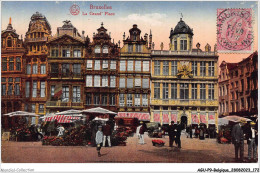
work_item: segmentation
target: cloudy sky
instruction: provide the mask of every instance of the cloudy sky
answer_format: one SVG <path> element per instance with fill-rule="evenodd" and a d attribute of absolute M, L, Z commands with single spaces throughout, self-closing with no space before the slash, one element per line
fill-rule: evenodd
<path fill-rule="evenodd" d="M 160 49 L 160 43 L 163 42 L 165 51 L 169 49 L 169 36 L 171 28 L 174 28 L 180 19 L 182 13 L 183 19 L 194 31 L 193 43 L 194 47 L 199 42 L 203 50 L 206 44 L 209 43 L 213 48 L 216 41 L 216 20 L 217 8 L 252 8 L 254 13 L 254 21 L 253 25 L 254 39 L 254 50 L 257 50 L 258 44 L 258 29 L 257 31 L 258 12 L 257 1 L 245 2 L 241 1 L 235 2 L 212 2 L 173 2 L 169 1 L 165 2 L 158 2 L 154 1 L 150 2 L 137 2 L 124 1 L 120 2 L 98 1 L 90 1 L 86 2 L 76 1 L 26 1 L 22 2 L 10 1 L 8 2 L 2 2 L 2 7 L 1 11 L 2 19 L 1 28 L 2 30 L 6 29 L 10 16 L 12 19 L 12 24 L 17 33 L 24 36 L 28 28 L 31 16 L 37 11 L 45 15 L 52 28 L 52 35 L 56 34 L 57 28 L 63 25 L 62 21 L 66 20 L 70 20 L 74 26 L 80 31 L 85 30 L 85 35 L 89 35 L 92 40 L 93 32 L 97 32 L 96 29 L 100 27 L 101 22 L 103 22 L 105 28 L 107 28 L 115 42 L 122 41 L 124 32 L 129 36 L 129 30 L 133 24 L 137 24 L 142 31 L 141 35 L 148 33 L 152 30 L 153 39 L 156 49 Z M 249 56 L 249 54 L 219 54 L 219 63 L 223 60 L 230 62 L 235 62 L 240 60 Z M 80 7 L 80 12 L 77 16 L 70 13 L 70 8 L 74 3 Z M 91 4 L 95 6 L 103 5 L 112 6 L 112 9 L 100 10 L 90 9 Z M 99 12 L 103 12 L 103 16 L 96 16 L 90 15 L 90 12 L 96 13 Z M 114 16 L 105 16 L 104 12 L 114 13 Z M 82 12 L 89 14 L 84 16 Z"/>

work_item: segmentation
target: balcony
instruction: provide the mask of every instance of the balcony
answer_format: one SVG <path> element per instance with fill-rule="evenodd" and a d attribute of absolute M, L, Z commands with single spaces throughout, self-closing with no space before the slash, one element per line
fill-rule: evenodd
<path fill-rule="evenodd" d="M 213 100 L 194 100 L 188 99 L 190 100 L 185 100 L 175 99 L 177 100 L 169 99 L 170 100 L 156 99 L 152 98 L 151 101 L 151 105 L 160 105 L 164 106 L 162 105 L 169 106 L 167 105 L 182 106 L 218 106 L 218 101 L 217 99 Z"/>
<path fill-rule="evenodd" d="M 215 56 L 218 54 L 215 52 L 199 52 L 183 51 L 174 51 L 158 50 L 152 50 L 152 55 L 191 55 L 206 56 Z"/>
<path fill-rule="evenodd" d="M 46 107 L 52 108 L 56 107 L 54 108 L 72 108 L 77 109 L 75 108 L 79 109 L 83 108 L 83 102 L 69 102 L 53 101 L 47 101 L 46 103 Z"/>
<path fill-rule="evenodd" d="M 41 42 L 41 41 L 45 42 L 49 39 L 46 37 L 42 37 L 40 38 L 27 38 L 26 37 L 25 42 Z"/>

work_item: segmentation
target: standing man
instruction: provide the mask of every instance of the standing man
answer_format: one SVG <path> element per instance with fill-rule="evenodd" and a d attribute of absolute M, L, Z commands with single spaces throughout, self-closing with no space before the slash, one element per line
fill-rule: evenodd
<path fill-rule="evenodd" d="M 174 121 L 171 121 L 171 125 L 170 125 L 168 130 L 169 138 L 169 146 L 172 147 L 173 147 L 173 143 L 175 140 L 176 135 L 177 131 L 177 128 L 175 124 L 174 125 Z"/>
<path fill-rule="evenodd" d="M 257 151 L 258 137 L 258 133 L 256 129 L 255 128 L 256 123 L 255 122 L 251 122 L 250 124 L 251 126 L 249 130 L 248 131 L 248 142 L 247 140 L 248 146 L 248 160 L 251 161 L 256 162 Z M 253 148 L 253 160 L 251 160 L 252 150 Z"/>
<path fill-rule="evenodd" d="M 140 139 L 139 142 L 141 145 L 145 144 L 144 139 L 144 132 L 146 131 L 146 127 L 144 123 L 141 121 L 140 124 L 141 124 L 139 132 Z"/>
<path fill-rule="evenodd" d="M 101 153 L 100 152 L 101 148 L 101 144 L 103 141 L 103 137 L 102 126 L 98 126 L 98 131 L 97 131 L 95 140 L 96 142 L 98 154 L 98 157 L 101 157 Z"/>
<path fill-rule="evenodd" d="M 233 127 L 232 132 L 232 143 L 234 144 L 235 150 L 235 160 L 238 161 L 239 161 L 238 158 L 238 150 L 240 150 L 240 161 L 244 162 L 243 161 L 244 157 L 244 135 L 243 131 L 242 126 L 246 123 L 245 120 L 241 120 L 240 123 L 237 124 Z"/>
<path fill-rule="evenodd" d="M 111 146 L 111 139 L 110 141 L 111 138 L 110 137 L 112 132 L 111 127 L 109 124 L 110 123 L 106 123 L 104 127 L 103 128 L 103 135 L 104 133 L 103 142 L 103 147 L 105 147 L 106 141 L 106 137 L 108 140 L 108 144 L 110 148 Z"/>
<path fill-rule="evenodd" d="M 180 147 L 181 149 L 181 140 L 180 139 L 182 127 L 180 123 L 178 121 L 177 123 L 177 129 L 176 138 L 175 142 L 179 149 Z"/>

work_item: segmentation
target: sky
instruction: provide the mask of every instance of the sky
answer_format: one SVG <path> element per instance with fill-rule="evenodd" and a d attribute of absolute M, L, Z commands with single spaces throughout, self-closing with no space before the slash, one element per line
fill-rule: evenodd
<path fill-rule="evenodd" d="M 86 35 L 88 35 L 92 41 L 93 34 L 101 25 L 102 21 L 108 33 L 111 32 L 111 36 L 115 43 L 116 43 L 120 40 L 122 48 L 122 42 L 124 31 L 126 34 L 126 38 L 129 34 L 129 29 L 132 29 L 133 24 L 137 24 L 142 36 L 146 33 L 152 32 L 155 49 L 159 49 L 162 41 L 164 44 L 164 50 L 169 50 L 169 38 L 170 30 L 176 26 L 181 17 L 189 27 L 193 29 L 193 49 L 199 41 L 202 51 L 207 43 L 211 45 L 212 49 L 216 43 L 216 30 L 217 8 L 253 8 L 253 15 L 254 51 L 258 49 L 258 1 L 205 1 L 183 1 L 185 2 L 177 1 L 151 1 L 145 2 L 131 1 L 116 1 L 112 2 L 106 1 L 27 1 L 20 2 L 16 1 L 2 1 L 1 12 L 2 17 L 1 24 L 1 30 L 6 29 L 9 21 L 9 17 L 11 17 L 13 27 L 19 35 L 24 37 L 26 32 L 27 32 L 31 16 L 37 11 L 45 15 L 51 26 L 52 30 L 52 35 L 55 35 L 57 31 L 57 27 L 61 27 L 64 20 L 70 20 L 80 33 L 84 30 Z M 237 53 L 227 54 L 219 53 L 219 64 L 224 60 L 227 62 L 237 62 L 242 60 L 243 58 L 247 58 L 250 54 Z M 70 13 L 70 7 L 75 4 L 80 7 L 80 12 L 77 16 Z M 95 6 L 105 5 L 113 7 L 111 9 L 102 10 L 90 9 L 91 4 Z M 101 16 L 90 15 L 90 12 L 96 13 L 103 12 Z M 105 12 L 114 13 L 114 15 L 108 16 L 104 14 Z M 82 12 L 86 14 L 87 13 L 89 15 L 83 15 Z"/>

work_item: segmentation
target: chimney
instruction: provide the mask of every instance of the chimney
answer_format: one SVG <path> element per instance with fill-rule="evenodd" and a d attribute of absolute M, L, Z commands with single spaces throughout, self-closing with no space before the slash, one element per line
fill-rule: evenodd
<path fill-rule="evenodd" d="M 152 44 L 152 33 L 150 28 L 149 42 L 149 48 L 151 48 Z"/>
<path fill-rule="evenodd" d="M 11 26 L 11 16 L 9 19 L 9 23 Z"/>
<path fill-rule="evenodd" d="M 123 35 L 123 40 L 125 40 L 125 31 Z"/>

